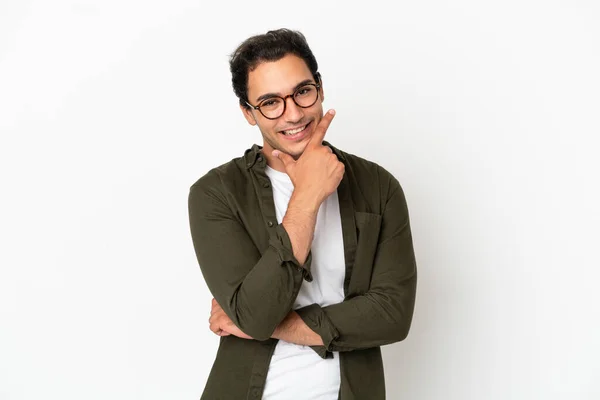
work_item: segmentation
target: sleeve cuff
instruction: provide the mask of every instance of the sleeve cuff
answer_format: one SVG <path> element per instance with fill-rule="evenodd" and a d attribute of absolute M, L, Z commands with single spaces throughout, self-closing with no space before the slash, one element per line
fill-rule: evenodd
<path fill-rule="evenodd" d="M 282 224 L 278 224 L 274 229 L 275 234 L 270 236 L 269 243 L 276 251 L 282 263 L 284 262 L 288 262 L 292 263 L 294 267 L 303 272 L 303 277 L 307 282 L 311 282 L 313 279 L 310 269 L 312 262 L 312 252 L 310 249 L 305 262 L 302 266 L 294 255 L 292 245 L 288 234 Z"/>
<path fill-rule="evenodd" d="M 317 354 L 323 358 L 333 358 L 332 342 L 339 337 L 339 333 L 321 307 L 317 304 L 311 304 L 311 305 L 295 310 L 302 319 L 307 325 L 311 329 L 321 337 L 324 344 L 323 346 L 310 346 Z"/>

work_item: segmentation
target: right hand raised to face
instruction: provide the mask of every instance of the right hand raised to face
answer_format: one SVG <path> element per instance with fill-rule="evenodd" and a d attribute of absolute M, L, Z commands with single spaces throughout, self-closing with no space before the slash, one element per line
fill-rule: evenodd
<path fill-rule="evenodd" d="M 337 189 L 343 177 L 345 167 L 332 152 L 331 148 L 322 144 L 325 134 L 335 114 L 335 110 L 329 110 L 322 118 L 301 156 L 296 161 L 288 154 L 275 150 L 271 153 L 283 162 L 285 170 L 294 185 L 294 197 L 300 196 L 310 202 L 314 202 L 317 207 L 330 195 Z"/>

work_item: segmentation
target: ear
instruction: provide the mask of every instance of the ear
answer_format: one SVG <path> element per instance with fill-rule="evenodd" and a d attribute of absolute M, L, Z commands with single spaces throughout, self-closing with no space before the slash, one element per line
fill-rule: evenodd
<path fill-rule="evenodd" d="M 252 112 L 252 109 L 251 109 L 240 104 L 239 106 L 245 118 L 249 124 L 253 126 L 257 124 L 256 120 Z"/>
<path fill-rule="evenodd" d="M 324 89 L 322 79 L 323 78 L 319 77 L 320 83 L 320 91 L 321 101 L 324 101 L 325 99 L 324 93 Z"/>

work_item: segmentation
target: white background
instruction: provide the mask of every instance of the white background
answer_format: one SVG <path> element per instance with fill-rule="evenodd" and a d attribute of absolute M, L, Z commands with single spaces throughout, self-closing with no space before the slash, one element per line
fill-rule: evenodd
<path fill-rule="evenodd" d="M 388 398 L 421 400 L 600 399 L 599 211 L 600 9 L 597 1 L 483 1 L 316 2 L 84 0 L 0 0 L 0 396 L 1 400 L 42 399 L 197 399 L 202 392 L 219 340 L 207 329 L 210 299 L 193 252 L 187 217 L 188 186 L 211 168 L 240 155 L 254 143 L 262 144 L 260 133 L 243 119 L 230 85 L 228 55 L 248 36 L 283 26 L 302 30 L 318 59 L 326 91 L 325 107 L 338 110 L 326 139 L 338 147 L 381 164 L 400 180 L 408 199 L 419 271 L 418 295 L 412 329 L 407 340 L 384 348 Z"/>

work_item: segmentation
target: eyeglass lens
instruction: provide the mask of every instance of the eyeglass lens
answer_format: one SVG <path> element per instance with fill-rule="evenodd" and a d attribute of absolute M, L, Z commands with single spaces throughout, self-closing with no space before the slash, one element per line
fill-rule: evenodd
<path fill-rule="evenodd" d="M 312 106 L 317 101 L 318 93 L 316 86 L 312 85 L 306 85 L 297 89 L 292 96 L 295 103 L 300 107 L 306 108 Z M 282 115 L 284 111 L 285 105 L 283 98 L 277 97 L 274 97 L 263 100 L 258 107 L 265 117 L 270 118 L 276 118 Z"/>

